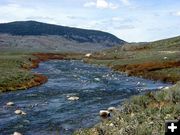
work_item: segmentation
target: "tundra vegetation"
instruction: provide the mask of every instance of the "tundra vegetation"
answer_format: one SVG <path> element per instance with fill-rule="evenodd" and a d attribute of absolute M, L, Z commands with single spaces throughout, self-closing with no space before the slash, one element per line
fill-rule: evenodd
<path fill-rule="evenodd" d="M 10 52 L 0 52 L 0 92 L 21 89 L 26 89 L 33 86 L 39 85 L 47 81 L 47 78 L 45 76 L 32 73 L 30 69 L 37 67 L 39 62 L 44 61 L 51 59 L 82 59 L 88 63 L 104 66 L 108 66 L 114 70 L 122 72 L 125 72 L 129 75 L 133 75 L 150 79 L 159 80 L 166 82 L 171 82 L 175 84 L 174 86 L 154 92 L 148 92 L 143 95 L 135 96 L 131 98 L 125 102 L 116 110 L 112 113 L 112 117 L 109 119 L 105 119 L 100 123 L 91 128 L 87 129 L 80 129 L 73 134 L 78 135 L 114 135 L 125 134 L 129 135 L 160 134 L 164 134 L 164 120 L 171 119 L 178 119 L 180 115 L 180 56 L 180 37 L 176 37 L 174 38 L 147 43 L 136 43 L 126 44 L 121 47 L 115 47 L 104 51 L 93 53 L 90 57 L 85 57 L 85 54 L 71 53 L 38 53 L 34 54 L 30 53 Z"/>
<path fill-rule="evenodd" d="M 163 90 L 152 92 L 148 92 L 141 95 L 132 97 L 121 105 L 117 110 L 112 113 L 112 117 L 109 119 L 104 119 L 98 124 L 91 128 L 87 129 L 80 129 L 73 134 L 78 135 L 148 135 L 153 134 L 160 135 L 164 135 L 165 129 L 165 120 L 169 120 L 180 119 L 180 37 L 173 38 L 149 43 L 140 43 L 142 44 L 134 43 L 125 45 L 121 47 L 115 47 L 115 48 L 97 53 L 88 58 L 85 59 L 86 62 L 98 65 L 108 66 L 117 71 L 121 71 L 125 72 L 129 75 L 133 75 L 150 79 L 160 80 L 166 82 L 171 82 L 175 84 L 171 87 L 162 89 Z"/>

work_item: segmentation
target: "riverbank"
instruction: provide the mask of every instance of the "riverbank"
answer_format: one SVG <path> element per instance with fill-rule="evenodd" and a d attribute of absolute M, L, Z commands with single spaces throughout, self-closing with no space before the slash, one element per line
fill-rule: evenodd
<path fill-rule="evenodd" d="M 33 85 L 27 85 L 27 81 L 28 82 L 35 78 L 35 76 L 30 70 L 37 67 L 39 63 L 45 61 L 53 59 L 65 60 L 78 59 L 82 59 L 86 62 L 92 64 L 103 65 L 108 66 L 113 69 L 117 71 L 121 71 L 125 72 L 129 75 L 133 75 L 150 79 L 156 80 L 160 80 L 166 82 L 171 82 L 175 84 L 173 87 L 164 89 L 164 90 L 152 93 L 146 93 L 145 95 L 132 97 L 132 98 L 121 106 L 121 111 L 115 111 L 110 120 L 105 120 L 93 128 L 89 129 L 81 130 L 77 131 L 75 134 L 81 135 L 83 134 L 88 135 L 111 134 L 115 135 L 124 134 L 131 134 L 135 135 L 146 134 L 164 134 L 164 120 L 171 119 L 177 119 L 180 114 L 180 108 L 179 110 L 180 102 L 180 83 L 178 82 L 180 79 L 180 50 L 179 46 L 180 39 L 179 37 L 171 39 L 143 44 L 134 44 L 126 45 L 122 47 L 95 53 L 90 56 L 85 58 L 83 54 L 63 54 L 47 53 L 25 54 L 1 54 L 0 61 L 1 65 L 0 82 L 0 91 L 16 90 L 17 84 L 23 86 L 18 89 L 25 89 L 32 86 L 37 86 L 33 83 Z M 37 85 L 41 84 L 37 80 L 38 84 Z"/>
<path fill-rule="evenodd" d="M 33 74 L 35 73 L 31 72 L 31 69 L 36 68 L 37 68 L 40 62 L 42 62 L 55 59 L 60 60 L 83 59 L 82 58 L 83 55 L 84 57 L 84 54 L 80 54 L 72 53 L 73 54 L 63 53 L 59 54 L 53 53 L 20 53 L 9 52 L 5 53 L 1 53 L 0 58 L 0 92 L 5 92 L 10 91 L 27 89 L 32 87 L 40 85 L 46 82 L 47 82 L 48 78 L 46 76 L 39 74 Z"/>
<path fill-rule="evenodd" d="M 155 92 L 149 92 L 144 95 L 136 96 L 131 97 L 130 99 L 123 103 L 123 105 L 116 110 L 111 113 L 111 118 L 109 119 L 105 119 L 103 120 L 92 128 L 86 129 L 82 129 L 75 132 L 74 135 L 146 135 L 150 134 L 157 135 L 164 135 L 165 131 L 165 120 L 176 120 L 180 119 L 180 82 L 170 88 L 165 88 L 159 91 Z"/>
<path fill-rule="evenodd" d="M 165 129 L 165 120 L 170 120 L 179 119 L 180 113 L 180 81 L 180 47 L 179 45 L 180 41 L 180 37 L 173 38 L 149 43 L 137 44 L 129 44 L 122 47 L 115 48 L 97 53 L 86 59 L 85 58 L 85 62 L 92 64 L 107 66 L 111 68 L 116 71 L 126 72 L 130 76 L 132 75 L 149 79 L 156 80 L 160 80 L 164 82 L 170 82 L 176 85 L 169 88 L 168 87 L 156 92 L 150 92 L 144 94 L 146 95 L 135 96 L 131 98 L 113 112 L 111 119 L 103 120 L 92 128 L 88 129 L 83 129 L 78 131 L 73 134 L 78 135 L 136 135 L 153 134 L 164 135 Z"/>

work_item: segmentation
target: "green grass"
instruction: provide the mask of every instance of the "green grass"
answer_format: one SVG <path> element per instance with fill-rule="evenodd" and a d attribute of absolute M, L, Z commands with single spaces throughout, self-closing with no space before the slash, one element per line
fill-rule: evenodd
<path fill-rule="evenodd" d="M 22 65 L 25 64 L 30 64 L 28 58 L 32 57 L 32 56 L 28 54 L 10 53 L 1 53 L 0 56 L 0 91 L 6 91 L 10 90 L 8 88 L 21 84 L 25 82 L 26 82 L 34 77 L 32 73 L 30 71 L 22 69 Z M 11 89 L 13 89 L 12 87 Z"/>

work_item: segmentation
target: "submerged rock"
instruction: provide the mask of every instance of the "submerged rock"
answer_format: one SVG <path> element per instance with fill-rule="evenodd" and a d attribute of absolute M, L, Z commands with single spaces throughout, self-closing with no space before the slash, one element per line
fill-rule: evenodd
<path fill-rule="evenodd" d="M 14 106 L 14 102 L 9 102 L 5 104 L 8 106 Z"/>
<path fill-rule="evenodd" d="M 29 124 L 30 124 L 30 121 L 28 120 L 23 120 L 24 123 Z"/>
<path fill-rule="evenodd" d="M 140 81 L 139 83 L 138 81 L 136 85 L 140 85 Z"/>
<path fill-rule="evenodd" d="M 21 113 L 22 115 L 26 115 L 26 113 L 22 111 Z"/>
<path fill-rule="evenodd" d="M 100 78 L 94 78 L 95 81 L 100 81 Z"/>
<path fill-rule="evenodd" d="M 110 112 L 106 110 L 100 110 L 99 114 L 102 118 L 106 118 L 110 117 Z"/>

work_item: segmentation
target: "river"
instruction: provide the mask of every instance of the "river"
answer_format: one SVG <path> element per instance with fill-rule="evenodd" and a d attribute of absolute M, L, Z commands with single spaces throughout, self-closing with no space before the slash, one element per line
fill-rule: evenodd
<path fill-rule="evenodd" d="M 129 77 L 123 73 L 117 73 L 106 67 L 100 67 L 83 63 L 82 61 L 66 61 L 54 60 L 40 63 L 39 68 L 33 70 L 33 72 L 41 73 L 48 76 L 48 82 L 40 86 L 28 89 L 28 90 L 3 93 L 0 94 L 0 135 L 9 135 L 16 131 L 17 131 L 25 135 L 70 135 L 74 132 L 72 131 L 82 128 L 90 127 L 100 121 L 99 112 L 102 109 L 106 109 L 111 106 L 116 106 L 120 105 L 123 101 L 133 95 L 142 94 L 140 93 L 152 90 L 155 90 L 161 86 L 165 87 L 171 84 L 164 84 L 162 83 L 135 77 Z M 14 113 L 15 109 L 20 109 L 27 113 L 27 115 L 21 116 Z M 72 96 L 76 96 L 80 99 L 72 102 L 67 99 Z M 15 106 L 7 107 L 6 103 L 12 100 L 15 104 Z"/>

